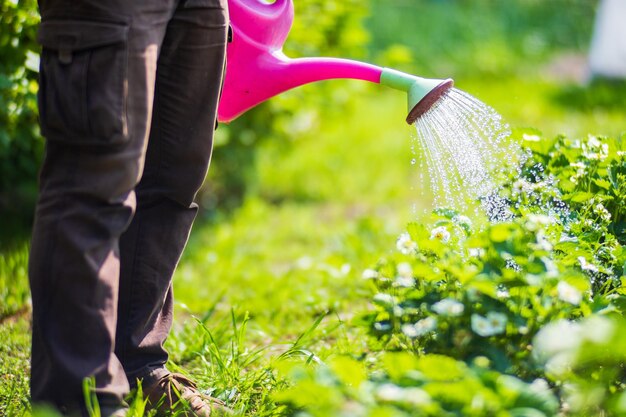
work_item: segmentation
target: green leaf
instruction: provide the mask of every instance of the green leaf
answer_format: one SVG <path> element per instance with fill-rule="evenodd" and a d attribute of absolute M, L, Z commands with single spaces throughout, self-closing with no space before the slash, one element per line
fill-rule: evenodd
<path fill-rule="evenodd" d="M 330 362 L 329 365 L 335 374 L 345 385 L 353 387 L 359 387 L 367 378 L 366 370 L 362 362 L 360 362 L 345 356 L 334 357 Z"/>
<path fill-rule="evenodd" d="M 466 284 L 467 288 L 472 288 L 492 298 L 496 299 L 497 289 L 497 283 L 491 280 L 473 280 Z"/>
<path fill-rule="evenodd" d="M 415 369 L 422 373 L 425 377 L 432 381 L 453 381 L 462 378 L 468 369 L 465 364 L 447 356 L 432 354 L 428 354 L 418 359 Z"/>
<path fill-rule="evenodd" d="M 593 182 L 600 187 L 606 190 L 609 190 L 611 186 L 611 184 L 609 181 L 599 178 L 598 179 L 594 179 L 594 181 Z"/>
<path fill-rule="evenodd" d="M 583 203 L 588 201 L 596 195 L 594 193 L 586 192 L 576 192 L 574 193 L 568 194 L 564 196 L 563 197 L 564 200 L 579 203 Z"/>
<path fill-rule="evenodd" d="M 400 381 L 406 375 L 408 371 L 415 370 L 417 363 L 417 358 L 412 354 L 408 352 L 402 352 L 400 353 L 388 353 L 384 355 L 383 360 L 384 369 L 385 369 L 393 381 Z"/>
<path fill-rule="evenodd" d="M 433 210 L 433 213 L 439 216 L 449 219 L 451 219 L 458 215 L 460 213 L 456 210 L 451 208 L 437 208 Z"/>
<path fill-rule="evenodd" d="M 489 236 L 492 241 L 498 243 L 505 242 L 511 235 L 512 230 L 510 225 L 504 224 L 498 224 L 494 226 L 489 230 Z"/>

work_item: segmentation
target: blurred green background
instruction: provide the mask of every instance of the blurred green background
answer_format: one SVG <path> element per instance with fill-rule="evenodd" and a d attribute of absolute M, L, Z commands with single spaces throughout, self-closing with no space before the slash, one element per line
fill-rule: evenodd
<path fill-rule="evenodd" d="M 624 88 L 622 83 L 589 83 L 586 64 L 597 0 L 514 0 L 404 0 L 334 1 L 296 0 L 296 22 L 285 49 L 290 56 L 342 56 L 368 61 L 428 77 L 454 77 L 456 85 L 496 108 L 513 127 L 535 127 L 549 136 L 560 134 L 579 136 L 587 133 L 616 135 L 623 131 Z M 412 175 L 407 167 L 398 168 L 396 162 L 406 161 L 406 133 L 402 121 L 404 97 L 395 92 L 348 81 L 331 81 L 294 90 L 256 109 L 218 131 L 215 157 L 201 200 L 209 215 L 239 206 L 246 195 L 258 195 L 273 202 L 288 199 L 354 199 L 365 191 L 386 202 L 403 191 L 380 183 L 386 181 L 375 170 L 385 171 L 387 177 Z M 44 148 L 36 122 L 37 60 L 38 48 L 34 39 L 38 19 L 35 0 L 1 0 L 0 7 L 0 209 L 3 213 L 2 231 L 28 229 L 36 193 L 36 173 Z M 380 169 L 366 163 L 367 149 L 373 142 Z M 325 176 L 332 166 L 350 175 L 346 181 L 337 181 L 336 174 Z M 391 163 L 380 159 L 389 152 Z M 327 140 L 335 133 L 342 139 Z M 376 123 L 361 130 L 370 120 Z M 401 176 L 389 182 L 397 183 Z"/>
<path fill-rule="evenodd" d="M 198 199 L 203 209 L 181 270 L 207 268 L 206 277 L 247 274 L 253 263 L 245 247 L 252 240 L 250 251 L 262 254 L 269 270 L 261 272 L 257 263 L 255 273 L 272 273 L 301 258 L 325 256 L 325 251 L 353 252 L 357 249 L 340 240 L 353 237 L 371 257 L 360 253 L 336 263 L 367 265 L 421 209 L 430 206 L 429 190 L 420 188 L 420 171 L 410 163 L 412 128 L 405 125 L 405 96 L 401 93 L 356 81 L 334 80 L 298 88 L 255 108 L 231 124 L 218 128 L 212 167 Z M 626 89 L 623 82 L 589 81 L 587 59 L 597 1 L 581 0 L 395 0 L 343 1 L 297 0 L 295 24 L 284 50 L 292 57 L 327 55 L 365 60 L 427 77 L 454 77 L 457 85 L 497 109 L 513 127 L 534 127 L 548 136 L 563 134 L 578 137 L 590 134 L 620 135 L 625 129 Z M 36 193 L 37 169 L 44 150 L 36 121 L 37 59 L 39 51 L 34 38 L 38 21 L 35 0 L 4 0 L 0 1 L 0 227 L 0 246 L 4 264 L 0 278 L 5 293 L 20 293 L 12 298 L 18 307 L 29 297 L 27 289 L 7 291 L 11 280 L 24 281 L 24 261 L 9 262 L 13 254 L 26 252 Z M 232 262 L 241 251 L 243 271 L 233 270 Z M 227 244 L 219 240 L 225 233 L 235 241 Z M 191 285 L 190 297 L 203 298 Z M 233 244 L 232 253 L 222 247 Z M 216 263 L 226 269 L 215 272 Z M 225 280 L 224 291 L 232 284 Z"/>
<path fill-rule="evenodd" d="M 199 199 L 202 210 L 175 279 L 179 317 L 208 311 L 227 316 L 231 310 L 250 313 L 257 340 L 276 341 L 298 334 L 320 312 L 334 311 L 341 320 L 349 318 L 353 303 L 361 303 L 364 286 L 360 272 L 375 263 L 380 255 L 393 249 L 395 239 L 407 223 L 431 204 L 428 190 L 420 189 L 420 170 L 410 163 L 412 128 L 405 125 L 406 106 L 404 94 L 359 82 L 334 80 L 293 90 L 258 107 L 227 126 L 219 126 L 211 169 Z M 577 137 L 593 134 L 617 136 L 626 130 L 626 85 L 622 82 L 588 79 L 587 60 L 597 0 L 295 0 L 297 20 L 284 50 L 292 57 L 321 55 L 347 57 L 373 62 L 427 77 L 454 78 L 457 86 L 497 109 L 512 127 L 534 127 L 549 137 L 561 134 Z M 38 19 L 35 0 L 0 0 L 0 339 L 11 341 L 0 348 L 0 352 L 7 359 L 0 367 L 0 376 L 8 369 L 27 375 L 29 295 L 26 274 L 29 229 L 36 195 L 36 176 L 44 146 L 36 122 L 36 65 L 38 49 L 34 40 Z M 13 388 L 17 399 L 27 383 L 18 378 Z M 177 359 L 176 339 L 171 349 Z"/>

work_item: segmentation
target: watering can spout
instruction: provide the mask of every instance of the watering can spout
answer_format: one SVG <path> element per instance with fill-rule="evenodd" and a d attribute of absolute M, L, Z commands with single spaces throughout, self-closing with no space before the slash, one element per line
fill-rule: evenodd
<path fill-rule="evenodd" d="M 452 87 L 452 80 L 431 80 L 357 61 L 335 58 L 308 58 L 290 59 L 283 54 L 282 48 L 293 22 L 293 0 L 277 0 L 272 3 L 261 0 L 229 0 L 229 10 L 234 38 L 228 47 L 226 73 L 223 90 L 218 109 L 218 121 L 228 123 L 253 107 L 270 98 L 283 92 L 302 85 L 318 81 L 333 79 L 357 79 L 381 84 L 405 91 L 409 97 L 409 115 L 406 121 L 411 124 L 445 94 Z"/>
<path fill-rule="evenodd" d="M 454 83 L 452 79 L 428 79 L 407 74 L 393 69 L 385 68 L 381 75 L 380 84 L 406 92 L 408 96 L 408 108 L 409 112 L 406 120 L 408 124 L 412 124 L 427 111 L 437 102 L 453 87 Z"/>

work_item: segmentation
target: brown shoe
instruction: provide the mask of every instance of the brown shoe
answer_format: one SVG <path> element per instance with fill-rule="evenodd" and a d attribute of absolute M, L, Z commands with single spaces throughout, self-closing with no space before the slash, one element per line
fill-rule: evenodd
<path fill-rule="evenodd" d="M 157 409 L 157 416 L 164 416 L 175 415 L 178 417 L 211 417 L 230 416 L 234 413 L 223 402 L 217 399 L 201 393 L 197 388 L 194 382 L 190 380 L 182 374 L 172 373 L 168 373 L 149 386 L 144 388 L 144 395 L 147 400 L 147 406 L 151 409 Z"/>

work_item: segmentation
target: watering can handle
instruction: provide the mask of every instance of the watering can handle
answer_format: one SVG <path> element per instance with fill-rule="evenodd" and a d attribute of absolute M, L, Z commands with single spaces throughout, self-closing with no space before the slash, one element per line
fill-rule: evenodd
<path fill-rule="evenodd" d="M 277 0 L 273 3 L 268 3 L 263 0 L 228 0 L 230 9 L 231 23 L 234 39 L 228 46 L 226 77 L 218 111 L 219 122 L 229 122 L 256 105 L 274 96 L 292 88 L 315 81 L 340 78 L 360 79 L 406 91 L 409 96 L 409 116 L 406 120 L 411 123 L 452 87 L 452 80 L 430 80 L 352 60 L 333 58 L 308 58 L 290 59 L 282 53 L 282 47 L 290 31 L 294 15 L 293 0 Z"/>
<path fill-rule="evenodd" d="M 294 17 L 294 9 L 293 0 L 276 0 L 273 4 L 262 0 L 228 0 L 230 18 L 234 33 L 236 37 L 243 36 L 258 47 L 263 49 L 280 50 L 285 41 L 292 26 Z"/>

